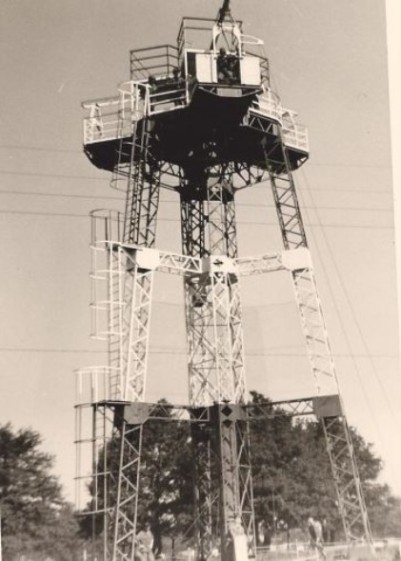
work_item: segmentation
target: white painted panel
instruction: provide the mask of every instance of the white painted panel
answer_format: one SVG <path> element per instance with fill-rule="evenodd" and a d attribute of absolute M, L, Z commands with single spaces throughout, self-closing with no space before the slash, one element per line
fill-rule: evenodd
<path fill-rule="evenodd" d="M 216 82 L 216 62 L 212 54 L 196 53 L 196 77 L 200 83 L 207 83 Z"/>
<path fill-rule="evenodd" d="M 258 58 L 253 56 L 244 56 L 240 61 L 241 84 L 248 85 L 260 85 L 261 81 L 260 62 Z"/>

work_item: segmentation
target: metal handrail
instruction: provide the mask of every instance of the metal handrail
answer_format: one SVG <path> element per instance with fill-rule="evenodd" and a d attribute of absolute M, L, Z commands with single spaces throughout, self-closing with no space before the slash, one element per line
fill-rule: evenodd
<path fill-rule="evenodd" d="M 282 131 L 284 142 L 287 147 L 291 147 L 302 150 L 309 153 L 309 143 L 307 129 L 304 125 L 296 123 L 287 124 L 284 120 Z"/>
<path fill-rule="evenodd" d="M 272 91 L 267 91 L 262 94 L 254 101 L 253 101 L 251 106 L 251 110 L 267 117 L 273 119 L 281 124 L 283 123 L 282 114 L 283 116 L 283 109 L 279 99 Z"/>
<path fill-rule="evenodd" d="M 149 86 L 141 81 L 127 81 L 119 85 L 119 95 L 116 97 L 85 102 L 84 107 L 89 110 L 89 116 L 84 118 L 83 122 L 84 132 L 84 144 L 106 141 L 132 135 L 133 124 L 147 114 L 149 109 Z"/>

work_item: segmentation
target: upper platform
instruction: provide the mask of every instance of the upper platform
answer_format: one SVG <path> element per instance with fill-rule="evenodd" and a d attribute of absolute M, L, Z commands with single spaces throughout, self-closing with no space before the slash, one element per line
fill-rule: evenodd
<path fill-rule="evenodd" d="M 116 97 L 93 100 L 82 104 L 88 113 L 84 120 L 84 144 L 86 153 L 96 167 L 110 170 L 130 157 L 127 152 L 121 149 L 123 144 L 142 134 L 145 122 L 148 122 L 149 150 L 156 160 L 177 165 L 184 169 L 194 165 L 194 160 L 206 154 L 201 147 L 213 146 L 212 154 L 200 164 L 206 167 L 216 163 L 235 162 L 266 169 L 265 149 L 269 154 L 269 163 L 282 168 L 284 157 L 280 138 L 282 138 L 292 170 L 298 167 L 308 158 L 309 147 L 306 128 L 298 123 L 294 112 L 283 108 L 278 97 L 270 88 L 269 64 L 264 54 L 262 40 L 242 34 L 242 22 L 228 21 L 218 22 L 206 19 L 184 18 L 181 25 L 176 46 L 164 45 L 130 52 L 130 80 L 121 84 Z"/>

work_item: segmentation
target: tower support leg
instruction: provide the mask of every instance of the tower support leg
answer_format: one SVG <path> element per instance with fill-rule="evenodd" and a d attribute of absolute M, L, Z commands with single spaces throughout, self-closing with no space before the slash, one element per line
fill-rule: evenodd
<path fill-rule="evenodd" d="M 326 417 L 321 420 L 326 440 L 337 498 L 343 524 L 343 529 L 347 541 L 357 540 L 362 534 L 368 543 L 372 544 L 372 535 L 360 479 L 356 463 L 354 450 L 348 425 L 344 417 Z"/>
<path fill-rule="evenodd" d="M 135 540 L 137 520 L 139 481 L 139 473 L 142 441 L 142 425 L 137 425 L 129 426 L 126 420 L 122 420 L 119 430 L 120 447 L 115 501 L 114 512 L 113 544 L 112 561 L 133 561 L 135 549 Z"/>
<path fill-rule="evenodd" d="M 339 507 L 339 511 L 347 540 L 352 539 L 352 528 L 356 526 L 356 522 L 362 522 L 362 534 L 368 542 L 373 541 L 368 520 L 366 506 L 361 487 L 351 436 L 345 419 L 341 413 L 341 418 L 332 422 L 326 419 L 323 423 L 327 451 L 330 460 Z M 319 393 L 323 390 L 328 393 L 338 393 L 338 383 L 327 332 L 311 263 L 309 265 L 294 267 L 291 274 L 309 358 L 316 386 Z M 270 160 L 270 154 L 265 151 L 266 162 L 284 246 L 286 250 L 308 247 L 288 154 L 280 130 L 278 143 L 283 156 L 283 166 Z M 344 464 L 348 467 L 343 469 Z"/>
<path fill-rule="evenodd" d="M 144 119 L 140 131 L 135 123 L 131 142 L 121 139 L 119 162 L 115 171 L 115 177 L 126 178 L 126 207 L 123 240 L 124 244 L 119 244 L 114 251 L 118 252 L 118 283 L 111 284 L 111 290 L 118 290 L 118 326 L 116 340 L 118 347 L 120 378 L 118 399 L 135 404 L 144 400 L 147 366 L 153 274 L 152 269 L 140 262 L 137 250 L 129 248 L 130 244 L 150 248 L 154 246 L 156 234 L 156 224 L 160 187 L 160 168 L 150 155 L 149 146 L 152 124 L 148 119 Z M 118 436 L 120 448 L 118 469 L 115 477 L 117 498 L 114 513 L 113 552 L 112 561 L 132 561 L 134 557 L 140 472 L 140 463 L 142 440 L 142 423 L 129 423 L 118 409 L 115 423 L 118 428 Z M 127 150 L 129 157 L 128 164 L 123 164 L 122 150 Z M 139 90 L 134 93 L 138 101 Z"/>
<path fill-rule="evenodd" d="M 244 402 L 246 397 L 241 305 L 238 279 L 234 270 L 228 271 L 220 267 L 225 258 L 235 258 L 237 254 L 234 201 L 232 183 L 232 172 L 220 164 L 211 169 L 198 171 L 196 178 L 192 172 L 183 187 L 181 203 L 183 254 L 209 258 L 209 270 L 202 274 L 185 278 L 186 310 L 189 363 L 190 403 L 194 406 L 212 406 L 214 413 L 211 418 L 212 444 L 214 463 L 219 474 L 219 486 L 220 498 L 219 519 L 221 546 L 224 560 L 232 559 L 226 541 L 236 523 L 245 528 L 246 542 L 254 543 L 254 528 L 252 503 L 248 500 L 251 495 L 251 468 L 248 460 L 241 464 L 245 457 L 249 459 L 249 447 L 245 429 L 238 430 L 239 417 L 232 417 L 232 411 L 239 411 L 239 404 Z M 211 469 L 209 451 L 203 442 L 197 451 L 203 454 L 202 470 L 196 472 L 196 482 L 200 525 L 200 548 L 204 556 L 203 536 L 209 539 L 209 524 L 211 508 L 204 491 L 211 480 Z M 225 418 L 223 410 L 231 412 Z"/>
<path fill-rule="evenodd" d="M 198 549 L 198 557 L 199 561 L 206 561 L 211 552 L 213 544 L 213 526 L 212 509 L 215 508 L 211 476 L 211 427 L 209 422 L 201 423 L 198 422 L 191 425 L 192 446 L 194 457 L 194 489 L 196 529 Z M 192 411 L 193 416 L 197 416 L 199 409 Z"/>
<path fill-rule="evenodd" d="M 217 429 L 216 434 L 216 450 L 219 468 L 220 508 L 220 529 L 222 561 L 245 561 L 256 554 L 255 546 L 256 542 L 253 507 L 252 484 L 248 425 L 245 419 L 245 413 L 243 407 L 239 404 L 226 403 L 215 405 L 212 409 L 212 419 Z"/>

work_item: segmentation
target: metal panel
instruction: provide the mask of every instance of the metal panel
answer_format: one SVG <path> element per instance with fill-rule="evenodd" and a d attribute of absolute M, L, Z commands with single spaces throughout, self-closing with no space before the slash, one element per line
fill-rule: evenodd
<path fill-rule="evenodd" d="M 201 83 L 211 83 L 217 81 L 216 72 L 216 61 L 211 53 L 206 54 L 202 53 L 196 53 L 196 76 L 197 80 Z"/>
<path fill-rule="evenodd" d="M 240 61 L 240 70 L 241 84 L 248 85 L 252 85 L 259 86 L 261 82 L 260 60 L 256 57 L 250 56 L 244 56 Z"/>

